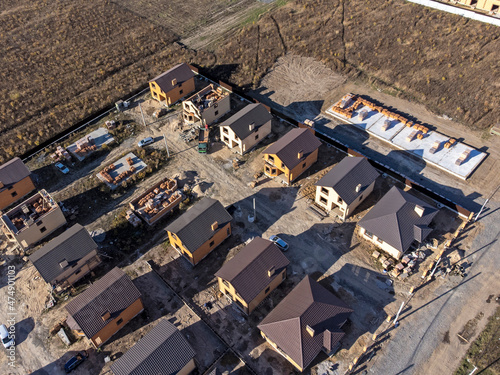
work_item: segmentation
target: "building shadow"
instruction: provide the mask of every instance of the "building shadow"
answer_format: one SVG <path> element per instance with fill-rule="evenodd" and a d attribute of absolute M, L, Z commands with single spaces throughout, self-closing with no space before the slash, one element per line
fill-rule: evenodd
<path fill-rule="evenodd" d="M 232 204 L 229 208 L 233 213 L 234 225 L 241 237 L 241 241 L 244 242 L 248 239 L 256 236 L 260 236 L 270 228 L 282 216 L 295 210 L 294 203 L 297 197 L 298 189 L 291 187 L 263 187 L 253 194 Z M 254 222 L 249 222 L 248 217 L 254 215 L 253 203 L 255 199 L 255 211 L 256 217 Z"/>
<path fill-rule="evenodd" d="M 28 336 L 33 330 L 35 326 L 35 322 L 33 318 L 32 317 L 28 317 L 16 323 L 15 326 L 16 337 L 15 338 L 16 345 L 18 345 L 22 343 L 26 340 Z"/>
<path fill-rule="evenodd" d="M 55 361 L 47 365 L 32 372 L 31 375 L 59 375 L 66 374 L 64 367 L 67 361 L 68 361 L 73 357 L 82 352 L 83 351 L 70 350 Z M 103 360 L 104 356 L 101 352 L 102 359 L 98 360 L 98 353 L 93 349 L 87 350 L 88 358 L 70 373 L 77 375 L 80 374 L 97 374 L 101 372 L 105 364 Z"/>

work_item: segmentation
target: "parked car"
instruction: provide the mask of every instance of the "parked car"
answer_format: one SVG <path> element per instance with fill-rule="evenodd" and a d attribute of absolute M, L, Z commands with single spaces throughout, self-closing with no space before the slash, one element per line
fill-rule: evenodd
<path fill-rule="evenodd" d="M 68 174 L 69 173 L 69 169 L 63 164 L 59 162 L 57 162 L 56 164 L 55 162 L 55 167 L 61 172 L 64 174 Z"/>
<path fill-rule="evenodd" d="M 143 147 L 150 144 L 154 143 L 154 141 L 152 137 L 148 137 L 138 142 L 138 147 Z"/>
<path fill-rule="evenodd" d="M 73 370 L 86 360 L 88 357 L 88 353 L 84 350 L 68 360 L 65 365 L 64 368 L 67 374 Z"/>
<path fill-rule="evenodd" d="M 0 324 L 0 337 L 5 348 L 7 348 L 7 349 L 14 345 L 15 343 L 13 338 L 9 337 L 9 332 L 7 328 L 3 323 L 1 326 Z"/>
<path fill-rule="evenodd" d="M 273 242 L 283 251 L 287 251 L 289 247 L 289 245 L 283 240 L 279 237 L 275 235 L 271 235 L 273 236 L 270 236 L 269 240 Z"/>

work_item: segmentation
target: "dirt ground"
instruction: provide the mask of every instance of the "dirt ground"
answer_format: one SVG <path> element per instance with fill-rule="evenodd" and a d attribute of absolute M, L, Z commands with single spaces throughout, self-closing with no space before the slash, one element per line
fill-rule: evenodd
<path fill-rule="evenodd" d="M 266 76 L 262 80 L 262 84 L 250 94 L 266 104 L 271 105 L 299 121 L 314 119 L 318 130 L 335 138 L 341 142 L 378 161 L 389 166 L 417 182 L 447 197 L 473 211 L 478 212 L 480 207 L 470 200 L 481 194 L 486 199 L 500 183 L 500 177 L 497 172 L 500 165 L 500 137 L 490 135 L 486 131 L 472 130 L 451 120 L 432 114 L 420 104 L 397 98 L 372 88 L 360 82 L 353 82 L 333 71 L 314 59 L 289 54 L 280 58 Z M 323 111 L 348 92 L 366 95 L 399 112 L 404 113 L 424 124 L 444 134 L 457 138 L 468 144 L 488 153 L 486 160 L 476 169 L 467 181 L 463 181 L 436 168 L 426 165 L 424 161 L 414 159 L 376 138 L 356 128 L 324 115 Z M 314 81 L 321 84 L 313 85 Z"/>
<path fill-rule="evenodd" d="M 398 306 L 398 299 L 407 295 L 409 287 L 421 281 L 417 273 L 403 282 L 395 279 L 391 283 L 371 257 L 373 249 L 359 241 L 355 228 L 357 221 L 394 181 L 380 177 L 376 191 L 348 222 L 341 225 L 332 217 L 321 220 L 306 209 L 310 203 L 300 192 L 316 181 L 323 169 L 333 166 L 345 156 L 333 148 L 322 145 L 318 162 L 291 187 L 285 187 L 275 180 L 262 179 L 256 188 L 249 187 L 255 172 L 262 169 L 261 151 L 291 128 L 280 121 L 273 121 L 273 135 L 263 141 L 256 150 L 244 156 L 238 156 L 240 168 L 234 171 L 232 163 L 236 155 L 219 143 L 214 143 L 208 156 L 196 152 L 196 142 L 187 144 L 179 138 L 178 115 L 174 113 L 159 121 L 154 121 L 148 114 L 155 103 L 145 101 L 147 129 L 137 125 L 137 132 L 106 155 L 71 167 L 71 173 L 52 182 L 48 189 L 56 198 L 75 194 L 82 203 L 75 221 L 85 225 L 88 230 L 103 229 L 107 236 L 99 244 L 105 263 L 78 284 L 69 298 L 60 300 L 56 306 L 44 311 L 48 290 L 31 265 L 23 262 L 12 252 L 3 253 L 5 261 L 2 268 L 14 263 L 18 271 L 17 288 L 19 332 L 23 331 L 16 356 L 19 373 L 59 374 L 63 363 L 77 351 L 88 348 L 86 341 L 81 339 L 67 349 L 58 338 L 50 335 L 50 330 L 65 318 L 64 305 L 92 281 L 116 265 L 124 268 L 144 295 L 146 311 L 131 322 L 98 352 L 91 351 L 90 359 L 74 373 L 106 373 L 110 366 L 103 361 L 108 354 L 113 361 L 128 349 L 160 319 L 168 319 L 177 324 L 197 351 L 197 360 L 202 372 L 218 360 L 227 371 L 244 374 L 246 366 L 260 374 L 294 373 L 292 366 L 264 343 L 255 327 L 265 316 L 306 274 L 310 274 L 348 303 L 354 310 L 341 351 L 326 362 L 320 356 L 309 372 L 334 374 L 324 366 L 337 366 L 338 371 L 344 371 L 372 334 L 381 326 L 387 314 L 394 314 Z M 177 176 L 182 184 L 187 184 L 199 194 L 219 199 L 224 205 L 233 207 L 233 235 L 193 269 L 175 250 L 164 243 L 166 237 L 165 226 L 177 216 L 169 217 L 153 228 L 142 227 L 132 230 L 125 225 L 130 251 L 116 245 L 121 241 L 110 228 L 132 198 L 165 176 Z M 289 277 L 250 317 L 244 316 L 224 299 L 218 299 L 213 275 L 223 263 L 239 251 L 245 241 L 256 236 L 268 237 L 276 233 L 291 245 L 286 255 L 291 262 Z M 165 133 L 171 157 L 160 171 L 116 194 L 106 195 L 92 183 L 96 171 L 121 154 L 129 151 L 143 137 L 152 136 L 156 141 L 150 148 L 164 150 L 163 135 Z M 457 227 L 456 215 L 443 210 L 436 235 L 443 241 L 447 231 Z M 436 290 L 456 281 L 439 280 L 426 287 L 427 294 L 418 297 L 423 301 Z M 257 222 L 249 223 L 246 218 L 251 211 L 254 197 L 257 205 Z M 134 102 L 127 115 L 140 124 L 140 115 Z M 0 370 L 8 371 L 7 357 L 0 353 Z M 245 363 L 244 367 L 234 354 L 220 358 L 229 346 Z M 161 277 L 148 268 L 145 260 L 152 260 Z M 233 104 L 244 105 L 243 101 L 235 100 Z M 50 166 L 39 166 L 42 173 Z M 213 302 L 212 308 L 206 307 L 205 302 Z M 474 237 L 471 233 L 464 243 Z"/>

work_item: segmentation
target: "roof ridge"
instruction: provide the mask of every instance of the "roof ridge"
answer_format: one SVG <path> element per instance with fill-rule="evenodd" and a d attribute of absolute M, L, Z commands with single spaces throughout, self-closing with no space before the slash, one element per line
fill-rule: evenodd
<path fill-rule="evenodd" d="M 58 247 L 64 244 L 68 241 L 72 239 L 75 235 L 84 230 L 86 231 L 85 227 L 81 226 L 80 224 L 76 224 L 69 228 L 59 236 L 54 238 L 49 242 L 37 251 L 32 254 L 32 257 L 35 257 L 39 252 L 40 254 L 33 262 L 37 262 L 42 259 Z M 65 234 L 69 236 L 64 239 L 56 245 L 52 244 L 53 245 L 51 248 L 51 242 L 56 240 L 60 237 L 64 236 Z M 78 225 L 81 227 L 79 229 L 74 231 L 73 235 L 69 235 L 68 231 L 70 231 L 77 226 Z"/>
<path fill-rule="evenodd" d="M 265 253 L 265 251 L 273 245 L 276 246 L 270 241 L 268 242 L 270 242 L 267 246 L 263 248 L 258 252 L 257 252 L 256 256 L 251 259 L 242 270 L 233 277 L 233 280 L 244 271 L 257 259 Z M 235 255 L 235 257 L 242 251 L 246 248 L 246 246 Z M 233 257 L 230 261 L 235 258 Z M 259 237 L 259 238 L 263 239 L 260 237 Z"/>
<path fill-rule="evenodd" d="M 126 273 L 125 274 L 119 267 L 116 268 L 124 273 L 110 284 L 98 294 L 96 295 L 91 299 L 87 300 L 88 301 L 72 314 L 73 317 L 75 315 L 82 310 L 82 308 L 88 305 L 117 283 L 123 279 L 127 279 L 131 282 L 133 283 L 133 282 Z M 80 296 L 87 292 L 88 291 L 98 283 L 105 277 L 114 271 L 112 270 L 91 285 L 84 291 L 78 296 Z M 75 301 L 74 299 L 72 302 Z"/>

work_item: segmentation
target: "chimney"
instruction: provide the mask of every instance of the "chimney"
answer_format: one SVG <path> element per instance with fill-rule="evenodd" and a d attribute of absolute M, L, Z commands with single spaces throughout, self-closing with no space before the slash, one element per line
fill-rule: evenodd
<path fill-rule="evenodd" d="M 109 318 L 110 320 L 111 315 L 109 311 L 106 311 L 102 316 L 102 319 L 105 323 Z"/>
<path fill-rule="evenodd" d="M 177 79 L 175 78 L 173 79 L 172 80 L 172 86 L 175 86 L 177 83 Z"/>
<path fill-rule="evenodd" d="M 415 205 L 415 209 L 414 209 L 418 216 L 421 217 L 422 217 L 424 212 L 424 208 L 423 207 L 419 205 Z"/>
<path fill-rule="evenodd" d="M 311 326 L 307 325 L 306 328 L 307 332 L 312 336 L 310 337 L 314 337 L 315 331 Z"/>
<path fill-rule="evenodd" d="M 3 182 L 1 180 L 0 182 L 0 188 L 3 188 L 4 186 Z"/>
<path fill-rule="evenodd" d="M 68 261 L 65 259 L 63 259 L 59 264 L 59 266 L 63 269 L 68 266 Z"/>
<path fill-rule="evenodd" d="M 272 266 L 268 271 L 268 277 L 272 277 L 275 274 L 276 270 L 275 266 Z"/>
<path fill-rule="evenodd" d="M 217 230 L 218 226 L 218 222 L 216 220 L 211 226 L 212 231 L 213 231 Z"/>
<path fill-rule="evenodd" d="M 358 184 L 356 187 L 356 193 L 359 193 L 361 190 L 361 184 Z"/>
<path fill-rule="evenodd" d="M 250 125 L 249 123 L 249 131 L 253 131 L 255 128 L 255 123 L 251 123 Z"/>
<path fill-rule="evenodd" d="M 300 150 L 298 153 L 298 159 L 301 159 L 303 156 L 303 150 Z"/>

